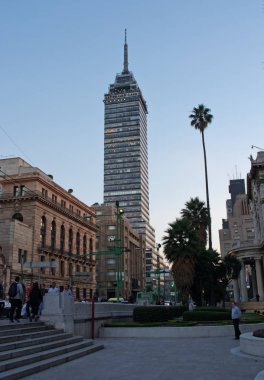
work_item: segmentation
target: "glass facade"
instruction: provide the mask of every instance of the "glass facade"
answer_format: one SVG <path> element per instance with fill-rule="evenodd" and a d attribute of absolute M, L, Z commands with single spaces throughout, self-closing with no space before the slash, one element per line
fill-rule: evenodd
<path fill-rule="evenodd" d="M 155 246 L 154 230 L 149 225 L 149 198 L 148 175 L 148 157 L 147 134 L 147 106 L 140 89 L 132 73 L 128 70 L 127 49 L 127 45 L 125 41 L 124 50 L 124 68 L 121 74 L 117 74 L 114 83 L 109 86 L 109 91 L 104 97 L 105 110 L 104 127 L 104 203 L 108 205 L 115 205 L 117 200 L 124 211 L 132 226 L 137 232 L 146 236 L 146 241 L 147 245 Z M 148 233 L 151 229 L 153 230 L 153 236 L 147 237 Z"/>

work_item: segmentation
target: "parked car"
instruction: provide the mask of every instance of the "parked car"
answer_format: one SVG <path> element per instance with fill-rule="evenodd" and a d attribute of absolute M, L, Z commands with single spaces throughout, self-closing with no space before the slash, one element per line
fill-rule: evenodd
<path fill-rule="evenodd" d="M 111 297 L 113 298 L 109 298 L 107 301 L 107 302 L 118 303 L 116 302 L 123 303 L 127 303 L 128 301 L 121 297 L 119 297 L 119 301 L 116 297 Z"/>

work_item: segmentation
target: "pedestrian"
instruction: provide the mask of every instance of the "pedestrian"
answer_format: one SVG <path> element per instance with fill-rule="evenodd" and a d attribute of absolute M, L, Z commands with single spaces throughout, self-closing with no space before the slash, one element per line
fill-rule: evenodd
<path fill-rule="evenodd" d="M 42 300 L 42 295 L 39 287 L 38 282 L 35 282 L 29 295 L 29 302 L 31 310 L 30 316 L 29 318 L 31 323 L 33 319 L 36 321 L 37 321 L 39 317 L 38 315 L 39 309 L 39 305 L 41 304 Z"/>
<path fill-rule="evenodd" d="M 48 289 L 47 291 L 46 287 L 44 283 L 42 284 L 41 285 L 40 290 L 42 298 L 42 300 L 39 306 L 38 315 L 39 316 L 41 316 L 43 307 L 43 297 L 46 296 L 44 295 L 48 293 Z"/>
<path fill-rule="evenodd" d="M 59 289 L 56 287 L 56 283 L 53 281 L 48 291 L 49 294 L 55 294 L 59 293 Z"/>
<path fill-rule="evenodd" d="M 241 315 L 241 311 L 236 302 L 232 302 L 231 317 L 233 322 L 235 334 L 235 339 L 239 340 L 241 333 L 239 328 L 239 324 Z"/>
<path fill-rule="evenodd" d="M 260 298 L 259 294 L 256 294 L 256 301 L 259 302 Z"/>
<path fill-rule="evenodd" d="M 24 293 L 22 284 L 20 282 L 19 276 L 17 276 L 16 278 L 15 276 L 15 281 L 10 285 L 8 293 L 11 306 L 9 316 L 10 322 L 14 323 L 14 314 L 16 311 L 15 317 L 15 321 L 20 322 L 19 318 L 21 317 L 22 303 L 24 299 Z"/>
<path fill-rule="evenodd" d="M 71 291 L 70 285 L 67 285 L 65 289 L 64 290 L 64 294 L 66 294 L 72 296 L 73 296 L 72 289 Z"/>
<path fill-rule="evenodd" d="M 4 298 L 4 293 L 3 284 L 1 280 L 0 283 L 0 300 L 3 300 Z"/>

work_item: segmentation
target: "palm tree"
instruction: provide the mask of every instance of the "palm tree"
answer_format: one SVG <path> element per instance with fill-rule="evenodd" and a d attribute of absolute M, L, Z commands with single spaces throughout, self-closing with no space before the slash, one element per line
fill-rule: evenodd
<path fill-rule="evenodd" d="M 206 153 L 204 137 L 204 131 L 207 126 L 212 122 L 213 117 L 214 116 L 210 114 L 211 109 L 207 108 L 202 104 L 201 104 L 196 108 L 194 107 L 190 116 L 189 114 L 189 118 L 191 118 L 191 126 L 195 126 L 195 129 L 199 129 L 202 135 L 202 139 L 204 158 L 205 173 L 206 189 L 207 208 L 208 214 L 208 230 L 209 250 L 213 249 L 212 248 L 212 244 L 211 221 L 210 211 L 209 194 L 208 181 L 207 166 Z"/>
<path fill-rule="evenodd" d="M 190 201 L 186 202 L 185 205 L 186 208 L 181 210 L 181 214 L 183 217 L 188 219 L 197 233 L 200 241 L 201 243 L 202 248 L 206 248 L 207 239 L 208 217 L 208 212 L 204 202 L 200 201 L 198 197 L 194 197 L 196 198 L 191 198 Z"/>
<path fill-rule="evenodd" d="M 190 289 L 193 282 L 196 257 L 200 250 L 200 245 L 198 237 L 193 227 L 187 218 L 180 219 L 176 219 L 175 223 L 170 223 L 168 228 L 165 233 L 168 234 L 163 237 L 164 253 L 169 262 L 172 263 L 172 272 L 176 286 L 181 291 L 183 304 L 187 305 Z"/>

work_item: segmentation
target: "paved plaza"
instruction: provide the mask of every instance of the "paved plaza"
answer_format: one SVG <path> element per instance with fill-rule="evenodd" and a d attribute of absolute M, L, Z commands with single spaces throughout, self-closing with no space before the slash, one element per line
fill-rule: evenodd
<path fill-rule="evenodd" d="M 254 380 L 259 372 L 264 371 L 264 360 L 235 354 L 230 351 L 238 351 L 239 342 L 230 337 L 214 337 L 212 338 L 184 338 L 140 339 L 136 338 L 124 339 L 115 338 L 107 339 L 96 339 L 95 343 L 104 343 L 105 349 L 95 353 L 25 378 L 29 380 L 48 380 L 52 379 L 61 380 L 173 380 Z M 257 380 L 264 379 L 260 376 Z"/>

